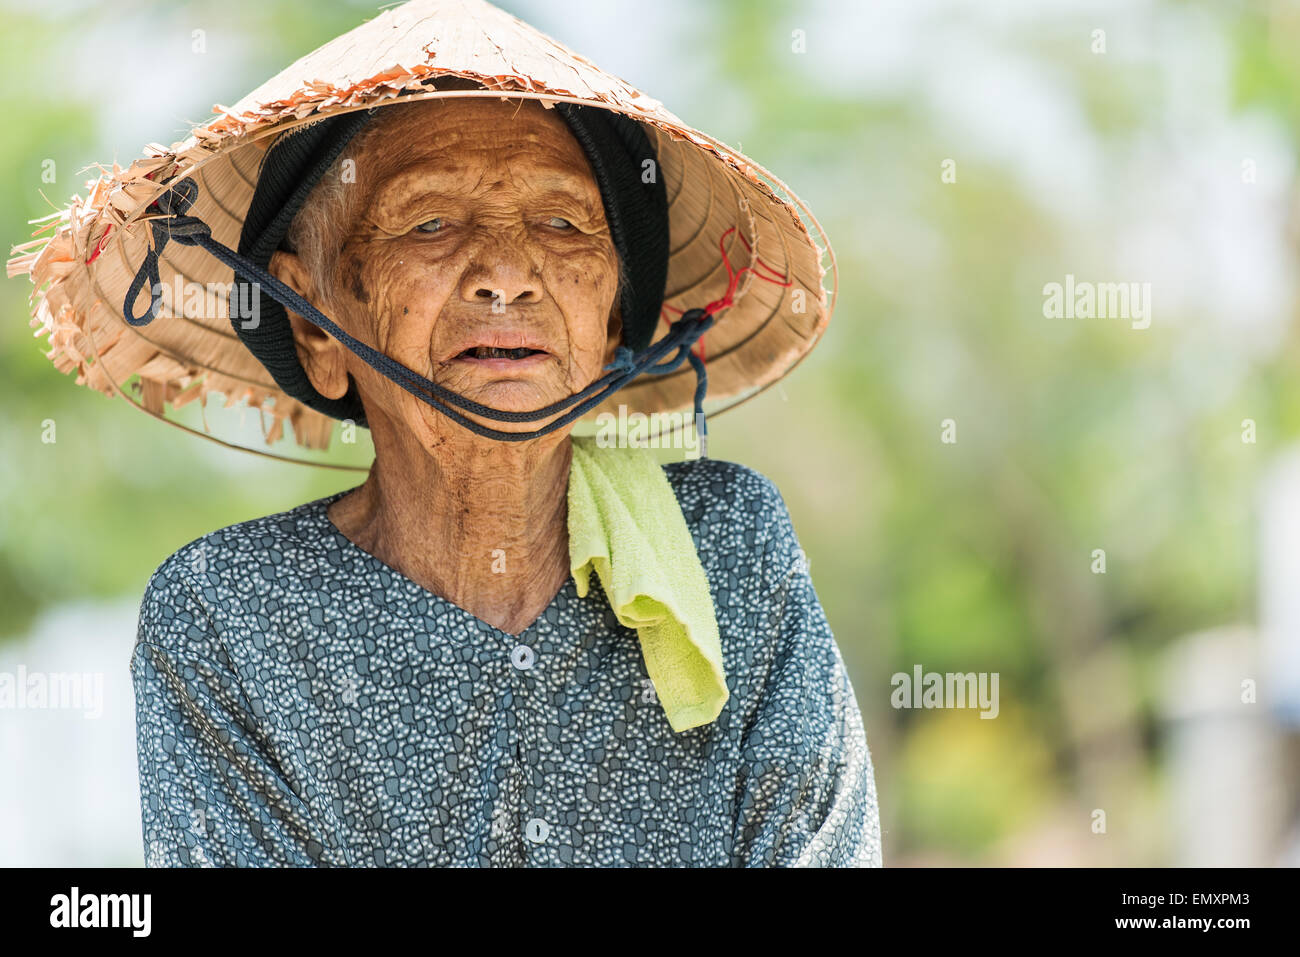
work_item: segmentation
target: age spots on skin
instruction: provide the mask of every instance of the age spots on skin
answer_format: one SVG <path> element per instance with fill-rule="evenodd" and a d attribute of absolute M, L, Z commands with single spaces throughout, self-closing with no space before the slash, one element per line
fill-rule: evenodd
<path fill-rule="evenodd" d="M 369 304 L 370 296 L 363 279 L 363 264 L 361 258 L 354 252 L 350 252 L 343 264 L 343 279 L 354 298 L 361 304 Z"/>

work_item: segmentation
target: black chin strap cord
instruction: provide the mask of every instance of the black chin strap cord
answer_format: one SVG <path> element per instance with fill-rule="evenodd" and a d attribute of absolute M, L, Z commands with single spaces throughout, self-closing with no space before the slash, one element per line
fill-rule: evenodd
<path fill-rule="evenodd" d="M 257 283 L 285 308 L 300 315 L 338 340 L 371 368 L 422 401 L 473 432 L 500 441 L 519 442 L 545 435 L 579 418 L 641 374 L 662 375 L 676 370 L 686 358 L 695 372 L 694 412 L 701 457 L 707 457 L 707 426 L 702 406 L 707 388 L 707 373 L 704 362 L 690 347 L 713 325 L 713 311 L 724 303 L 712 303 L 709 308 L 689 310 L 673 323 L 667 335 L 637 354 L 624 345 L 617 348 L 614 361 L 602 370 L 605 374 L 583 390 L 544 408 L 525 412 L 502 411 L 477 403 L 441 386 L 349 335 L 298 293 L 255 264 L 212 237 L 210 226 L 188 212 L 198 194 L 198 183 L 185 178 L 162 195 L 155 204 L 163 216 L 151 220 L 153 241 L 128 290 L 123 305 L 123 317 L 132 326 L 144 326 L 156 318 L 162 300 L 158 256 L 168 241 L 202 248 L 245 280 Z M 532 422 L 565 413 L 543 427 L 530 431 L 503 431 L 484 426 L 465 417 L 456 408 L 500 422 Z M 141 315 L 134 315 L 134 303 L 147 282 L 151 292 L 150 307 Z"/>

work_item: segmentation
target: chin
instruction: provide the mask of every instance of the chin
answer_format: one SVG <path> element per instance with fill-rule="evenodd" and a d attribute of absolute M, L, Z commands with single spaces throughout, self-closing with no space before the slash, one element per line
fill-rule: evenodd
<path fill-rule="evenodd" d="M 565 384 L 550 376 L 533 381 L 532 377 L 490 379 L 484 382 L 478 377 L 465 376 L 451 382 L 439 382 L 442 386 L 470 401 L 476 402 L 502 412 L 529 412 L 559 402 L 572 394 Z M 526 422 L 503 422 L 474 414 L 458 407 L 452 408 L 474 421 L 491 428 L 505 432 L 529 432 L 541 427 L 568 410 L 564 410 L 546 419 Z M 449 421 L 443 413 L 426 406 L 427 413 L 438 417 L 452 429 L 464 429 L 461 425 Z"/>

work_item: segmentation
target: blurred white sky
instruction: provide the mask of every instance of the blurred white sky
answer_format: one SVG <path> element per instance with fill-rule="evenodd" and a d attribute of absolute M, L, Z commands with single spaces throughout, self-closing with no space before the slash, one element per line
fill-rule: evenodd
<path fill-rule="evenodd" d="M 20 665 L 31 672 L 103 674 L 103 713 L 96 719 L 79 710 L 42 709 L 0 710 L 0 835 L 0 866 L 137 866 L 143 862 L 135 740 L 134 699 L 128 665 L 134 643 L 139 597 L 63 608 L 40 618 L 24 641 L 0 644 L 0 672 L 16 675 Z"/>

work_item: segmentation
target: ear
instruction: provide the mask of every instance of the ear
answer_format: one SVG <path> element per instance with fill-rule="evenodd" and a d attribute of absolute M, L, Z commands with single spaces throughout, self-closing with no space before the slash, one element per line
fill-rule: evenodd
<path fill-rule="evenodd" d="M 349 386 L 345 347 L 330 335 L 297 313 L 286 309 L 292 327 L 296 353 L 313 387 L 326 398 L 337 399 L 345 395 Z M 302 259 L 297 254 L 276 250 L 268 265 L 268 272 L 309 301 L 320 301 L 319 291 L 315 289 L 310 273 Z"/>
<path fill-rule="evenodd" d="M 621 304 L 616 301 L 610 315 L 607 326 L 607 342 L 603 366 L 608 365 L 614 360 L 615 352 L 622 343 L 622 333 Z"/>

